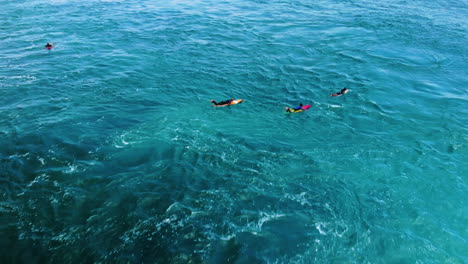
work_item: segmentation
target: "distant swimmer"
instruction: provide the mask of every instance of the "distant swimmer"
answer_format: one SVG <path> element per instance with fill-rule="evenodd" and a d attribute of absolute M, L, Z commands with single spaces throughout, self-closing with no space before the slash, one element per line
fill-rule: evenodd
<path fill-rule="evenodd" d="M 51 43 L 47 43 L 45 46 L 46 49 L 51 50 L 53 48 L 53 44 Z"/>
<path fill-rule="evenodd" d="M 295 113 L 304 111 L 310 108 L 312 106 L 310 105 L 305 105 L 304 107 L 302 103 L 299 104 L 301 105 L 292 108 L 288 107 L 285 107 L 286 112 L 289 113 Z"/>
<path fill-rule="evenodd" d="M 340 96 L 343 95 L 349 91 L 347 88 L 343 88 L 343 89 L 340 90 L 342 91 L 332 94 L 330 95 L 334 97 L 336 96 Z"/>
<path fill-rule="evenodd" d="M 234 99 L 232 98 L 224 101 L 218 102 L 214 101 L 216 100 L 211 100 L 211 104 L 212 103 L 217 106 L 220 105 L 227 105 L 231 103 Z"/>
<path fill-rule="evenodd" d="M 231 99 L 219 102 L 214 101 L 216 100 L 211 100 L 211 102 L 213 105 L 213 107 L 219 107 L 231 105 L 242 103 L 243 99 L 238 99 L 234 100 L 232 97 Z"/>

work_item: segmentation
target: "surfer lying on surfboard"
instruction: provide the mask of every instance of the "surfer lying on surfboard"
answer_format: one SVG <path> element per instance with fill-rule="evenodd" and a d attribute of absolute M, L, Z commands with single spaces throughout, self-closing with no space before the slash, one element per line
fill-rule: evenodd
<path fill-rule="evenodd" d="M 333 94 L 330 95 L 333 96 L 340 96 L 348 92 L 349 90 L 346 88 L 344 88 L 340 90 L 341 91 Z"/>
<path fill-rule="evenodd" d="M 294 113 L 304 111 L 310 108 L 312 106 L 310 105 L 303 106 L 302 102 L 299 106 L 293 108 L 287 107 L 285 107 L 286 112 L 289 113 Z"/>
<path fill-rule="evenodd" d="M 212 103 L 215 105 L 226 105 L 231 103 L 234 99 L 232 97 L 231 99 L 219 102 L 214 101 L 216 100 L 211 100 L 211 104 Z"/>
<path fill-rule="evenodd" d="M 217 102 L 213 100 L 211 100 L 211 103 L 213 103 L 213 107 L 217 107 L 224 106 L 232 105 L 241 103 L 243 100 L 244 99 L 240 99 L 234 100 L 232 97 L 231 99 L 219 102 Z"/>

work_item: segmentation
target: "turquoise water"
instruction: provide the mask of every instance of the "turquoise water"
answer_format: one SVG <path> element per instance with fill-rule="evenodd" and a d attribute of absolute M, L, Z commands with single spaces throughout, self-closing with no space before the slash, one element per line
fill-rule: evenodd
<path fill-rule="evenodd" d="M 149 1 L 0 0 L 0 263 L 468 263 L 468 161 L 468 62 L 468 1 L 450 1 L 348 1 L 326 0 Z M 245 99 L 241 105 L 213 109 L 208 100 L 224 100 L 232 97 Z M 310 111 L 285 116 L 283 107 L 312 103 Z M 338 98 L 329 95 L 347 86 L 351 92 Z M 52 51 L 43 49 L 47 41 L 56 44 Z"/>

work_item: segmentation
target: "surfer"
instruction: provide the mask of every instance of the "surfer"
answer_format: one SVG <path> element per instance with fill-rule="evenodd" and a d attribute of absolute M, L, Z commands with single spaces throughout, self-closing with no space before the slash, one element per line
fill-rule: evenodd
<path fill-rule="evenodd" d="M 45 48 L 49 50 L 53 48 L 53 45 L 51 43 L 47 43 L 45 46 Z"/>
<path fill-rule="evenodd" d="M 212 103 L 215 105 L 226 105 L 231 103 L 234 99 L 232 97 L 231 99 L 219 102 L 214 101 L 216 100 L 211 100 L 211 104 Z"/>
<path fill-rule="evenodd" d="M 340 96 L 348 92 L 349 90 L 346 88 L 344 88 L 340 90 L 341 91 L 333 94 L 330 95 L 333 96 Z"/>
<path fill-rule="evenodd" d="M 287 113 L 288 112 L 295 112 L 301 110 L 306 110 L 303 108 L 303 104 L 301 102 L 300 105 L 296 107 L 292 108 L 288 107 L 285 107 Z"/>

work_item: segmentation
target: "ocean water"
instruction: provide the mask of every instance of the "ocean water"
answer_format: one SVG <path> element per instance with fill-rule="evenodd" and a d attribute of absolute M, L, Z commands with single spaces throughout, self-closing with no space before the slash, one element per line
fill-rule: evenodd
<path fill-rule="evenodd" d="M 403 1 L 335 0 L 234 0 L 230 1 L 196 0 L 161 1 L 141 0 L 119 1 L 105 0 L 0 0 L 0 263 L 468 263 L 468 4 L 466 0 Z M 243 104 L 221 108 L 211 108 L 210 99 L 223 100 L 233 97 L 244 99 Z M 284 107 L 312 103 L 312 109 L 298 114 L 284 114 Z M 342 97 L 329 97 L 345 86 L 351 91 Z M 56 44 L 50 52 L 43 48 L 47 41 Z"/>

